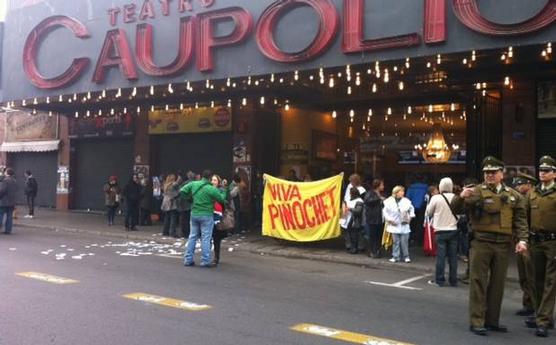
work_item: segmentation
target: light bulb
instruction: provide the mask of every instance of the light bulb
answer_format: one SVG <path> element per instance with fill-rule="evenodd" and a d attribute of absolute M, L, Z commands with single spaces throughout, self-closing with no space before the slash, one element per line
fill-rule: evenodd
<path fill-rule="evenodd" d="M 150 95 L 154 95 L 154 86 L 150 86 L 150 92 L 149 90 L 150 94 Z"/>
<path fill-rule="evenodd" d="M 338 112 L 334 111 L 332 113 L 332 118 L 336 119 L 337 117 L 337 113 Z"/>

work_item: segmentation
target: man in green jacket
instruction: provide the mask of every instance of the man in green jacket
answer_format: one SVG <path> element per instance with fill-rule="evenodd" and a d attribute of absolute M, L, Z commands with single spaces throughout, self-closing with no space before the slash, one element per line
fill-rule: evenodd
<path fill-rule="evenodd" d="M 201 267 L 212 267 L 211 242 L 214 225 L 214 220 L 213 215 L 215 202 L 226 203 L 227 199 L 228 190 L 220 191 L 211 184 L 210 180 L 213 174 L 208 170 L 204 170 L 201 181 L 196 181 L 189 183 L 182 188 L 180 192 L 181 196 L 192 199 L 191 217 L 190 224 L 190 233 L 184 258 L 184 266 L 194 266 L 194 253 L 197 240 L 200 233 L 201 241 Z"/>

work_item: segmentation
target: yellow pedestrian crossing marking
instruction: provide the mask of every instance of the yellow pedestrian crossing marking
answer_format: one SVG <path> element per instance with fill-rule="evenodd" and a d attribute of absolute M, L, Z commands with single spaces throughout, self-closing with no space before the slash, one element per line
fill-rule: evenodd
<path fill-rule="evenodd" d="M 292 327 L 291 330 L 299 332 L 328 338 L 352 343 L 366 345 L 414 345 L 412 344 L 389 339 L 375 337 L 367 335 L 350 332 L 312 324 L 299 324 Z"/>
<path fill-rule="evenodd" d="M 55 276 L 42 273 L 34 272 L 23 272 L 19 273 L 15 273 L 19 276 L 42 281 L 54 284 L 62 285 L 67 284 L 74 284 L 79 282 L 79 281 L 71 279 Z"/>
<path fill-rule="evenodd" d="M 134 293 L 130 294 L 123 295 L 123 297 L 134 300 L 138 301 L 170 307 L 190 311 L 203 311 L 212 308 L 211 306 L 202 304 L 198 304 L 190 302 L 169 298 L 149 294 L 141 293 Z"/>

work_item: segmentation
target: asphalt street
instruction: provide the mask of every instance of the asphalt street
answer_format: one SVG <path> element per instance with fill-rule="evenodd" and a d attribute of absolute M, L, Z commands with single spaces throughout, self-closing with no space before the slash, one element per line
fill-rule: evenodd
<path fill-rule="evenodd" d="M 348 344 L 396 344 L 400 342 L 415 344 L 551 344 L 554 338 L 542 339 L 534 337 L 532 331 L 524 327 L 522 319 L 512 314 L 520 307 L 520 297 L 517 285 L 508 284 L 504 304 L 502 323 L 510 327 L 510 333 L 478 337 L 468 331 L 467 286 L 438 288 L 427 284 L 429 277 L 398 271 L 374 270 L 345 265 L 263 256 L 228 250 L 226 244 L 221 263 L 217 268 L 183 267 L 180 257 L 180 244 L 162 245 L 151 242 L 129 242 L 82 234 L 71 234 L 18 228 L 13 236 L 0 235 L 0 345 L 57 344 L 64 345 L 115 344 L 122 345 L 173 344 L 226 345 Z"/>

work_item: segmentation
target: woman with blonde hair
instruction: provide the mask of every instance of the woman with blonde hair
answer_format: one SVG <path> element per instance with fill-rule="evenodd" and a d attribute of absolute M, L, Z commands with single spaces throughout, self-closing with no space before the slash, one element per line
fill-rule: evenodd
<path fill-rule="evenodd" d="M 161 209 L 164 214 L 164 218 L 163 235 L 168 236 L 177 237 L 176 228 L 177 228 L 178 218 L 179 212 L 178 214 L 177 200 L 179 196 L 179 187 L 181 183 L 181 178 L 177 178 L 175 174 L 169 174 L 166 178 L 162 188 L 163 192 L 163 199 Z"/>
<path fill-rule="evenodd" d="M 389 261 L 392 262 L 399 262 L 402 260 L 407 263 L 411 263 L 408 247 L 409 235 L 411 231 L 410 227 L 410 223 L 413 218 L 415 218 L 415 210 L 411 202 L 408 198 L 405 198 L 405 188 L 402 186 L 393 187 L 392 196 L 384 201 L 384 206 L 383 213 L 386 224 L 386 231 L 392 234 L 394 243 L 392 257 Z"/>

